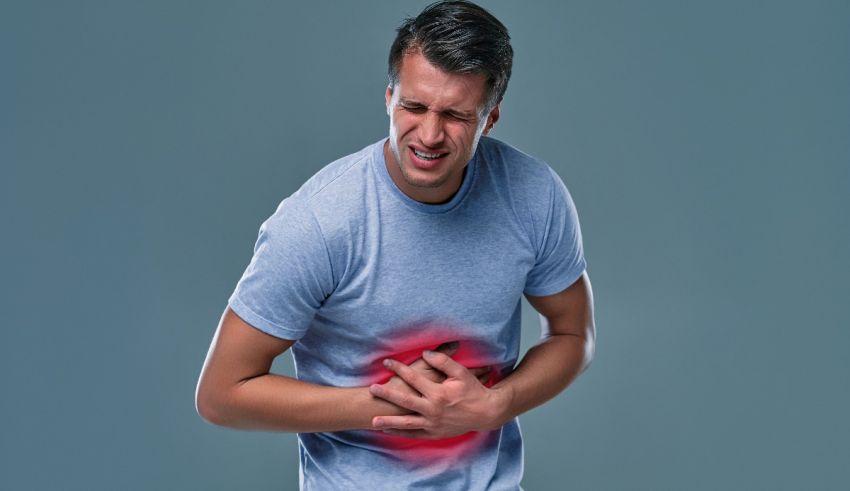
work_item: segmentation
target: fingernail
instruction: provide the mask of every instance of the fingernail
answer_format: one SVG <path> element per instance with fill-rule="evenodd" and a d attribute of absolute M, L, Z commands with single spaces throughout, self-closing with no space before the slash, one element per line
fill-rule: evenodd
<path fill-rule="evenodd" d="M 424 351 L 423 352 L 423 356 L 430 357 L 434 356 L 436 352 L 431 350 L 426 350 Z"/>
<path fill-rule="evenodd" d="M 377 427 L 379 427 L 383 425 L 383 421 L 380 419 L 376 419 L 373 421 L 373 425 Z"/>
<path fill-rule="evenodd" d="M 386 367 L 390 367 L 392 363 L 393 362 L 389 359 L 384 359 L 383 361 L 383 365 Z"/>

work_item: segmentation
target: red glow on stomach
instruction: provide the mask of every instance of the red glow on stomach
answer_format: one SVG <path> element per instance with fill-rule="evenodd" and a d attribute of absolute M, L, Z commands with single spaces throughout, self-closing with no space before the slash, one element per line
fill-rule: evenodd
<path fill-rule="evenodd" d="M 409 365 L 422 356 L 423 350 L 434 349 L 444 342 L 459 341 L 458 350 L 451 356 L 453 360 L 468 368 L 491 366 L 491 372 L 485 386 L 489 387 L 499 381 L 499 368 L 493 365 L 493 358 L 486 353 L 478 341 L 461 338 L 458 334 L 462 330 L 443 325 L 426 324 L 418 326 L 397 340 L 394 351 L 388 350 L 383 353 L 378 353 L 375 359 L 369 364 L 363 379 L 363 387 L 376 383 L 383 384 L 395 375 L 384 367 L 382 363 L 385 358 L 390 358 Z M 432 440 L 402 437 L 374 431 L 375 444 L 392 451 L 396 457 L 406 460 L 419 462 L 446 459 L 461 464 L 483 444 L 489 433 L 483 432 L 472 432 L 449 438 Z"/>
<path fill-rule="evenodd" d="M 461 465 L 467 465 L 488 437 L 488 433 L 478 432 L 470 432 L 450 438 L 432 440 L 409 438 L 375 432 L 375 443 L 390 451 L 395 457 L 409 462 L 422 463 L 443 460 L 454 466 Z"/>

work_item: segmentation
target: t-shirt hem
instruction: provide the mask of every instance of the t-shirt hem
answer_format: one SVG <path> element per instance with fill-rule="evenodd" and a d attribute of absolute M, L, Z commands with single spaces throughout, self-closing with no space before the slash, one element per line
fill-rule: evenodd
<path fill-rule="evenodd" d="M 524 294 L 534 296 L 547 296 L 559 293 L 569 287 L 579 279 L 586 270 L 586 266 L 583 262 L 581 266 L 575 274 L 565 277 L 565 279 L 542 286 L 538 287 L 527 288 L 524 290 Z"/>
<path fill-rule="evenodd" d="M 296 340 L 303 337 L 303 333 L 289 329 L 274 323 L 255 313 L 243 302 L 234 294 L 228 301 L 228 306 L 241 318 L 253 327 L 265 333 L 281 339 L 290 340 Z"/>

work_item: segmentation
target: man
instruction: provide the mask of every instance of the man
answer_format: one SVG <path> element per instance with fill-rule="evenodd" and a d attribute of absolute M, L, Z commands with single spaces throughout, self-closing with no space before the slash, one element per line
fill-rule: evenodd
<path fill-rule="evenodd" d="M 328 165 L 290 196 L 262 226 L 252 259 L 229 301 L 206 360 L 196 392 L 197 411 L 209 422 L 235 428 L 299 432 L 302 489 L 518 489 L 522 474 L 522 443 L 516 416 L 556 396 L 591 362 L 594 346 L 592 300 L 575 209 L 563 183 L 546 164 L 486 136 L 500 117 L 500 104 L 511 72 L 512 52 L 506 27 L 480 7 L 466 1 L 435 3 L 401 26 L 390 53 L 390 83 L 384 96 L 390 121 L 389 137 Z M 543 317 L 544 337 L 517 365 L 522 294 Z M 274 358 L 291 347 L 296 366 L 296 379 L 268 373 Z"/>

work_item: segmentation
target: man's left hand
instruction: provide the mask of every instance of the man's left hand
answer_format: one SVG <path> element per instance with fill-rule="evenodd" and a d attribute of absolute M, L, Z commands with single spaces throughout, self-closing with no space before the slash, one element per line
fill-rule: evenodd
<path fill-rule="evenodd" d="M 385 360 L 384 365 L 417 391 L 420 395 L 401 391 L 386 384 L 369 386 L 371 394 L 414 412 L 415 414 L 400 416 L 376 416 L 372 422 L 374 429 L 390 434 L 413 438 L 438 439 L 460 435 L 472 431 L 484 431 L 496 429 L 504 423 L 503 416 L 508 403 L 506 394 L 502 391 L 484 386 L 470 370 L 442 353 L 434 351 L 424 351 L 422 359 L 432 367 L 446 375 L 446 379 L 441 382 L 433 382 L 403 363 L 393 360 Z"/>

